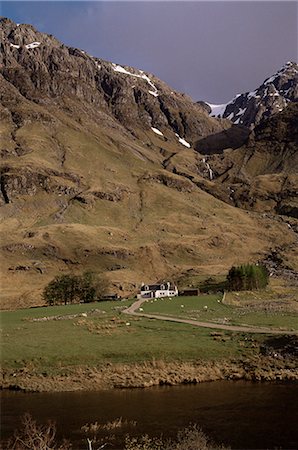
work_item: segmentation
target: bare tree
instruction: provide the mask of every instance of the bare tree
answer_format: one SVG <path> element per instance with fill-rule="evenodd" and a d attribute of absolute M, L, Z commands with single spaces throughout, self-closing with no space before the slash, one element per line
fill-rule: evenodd
<path fill-rule="evenodd" d="M 56 441 L 56 427 L 54 423 L 50 422 L 45 425 L 38 425 L 28 412 L 22 418 L 22 427 L 18 430 L 15 431 L 14 435 L 6 444 L 6 450 L 71 450 L 71 444 L 65 441 L 59 445 Z"/>

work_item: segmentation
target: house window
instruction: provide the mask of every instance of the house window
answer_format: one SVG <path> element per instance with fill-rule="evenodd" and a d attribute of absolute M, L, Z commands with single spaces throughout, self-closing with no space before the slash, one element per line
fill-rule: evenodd
<path fill-rule="evenodd" d="M 145 290 L 149 290 L 149 286 L 147 284 L 145 287 Z"/>

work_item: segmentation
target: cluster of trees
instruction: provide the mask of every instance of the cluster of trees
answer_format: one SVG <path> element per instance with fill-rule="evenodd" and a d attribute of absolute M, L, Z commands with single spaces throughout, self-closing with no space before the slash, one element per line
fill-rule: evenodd
<path fill-rule="evenodd" d="M 246 264 L 236 267 L 232 267 L 229 272 L 227 276 L 227 289 L 235 291 L 245 290 L 262 289 L 266 287 L 268 283 L 269 279 L 269 274 L 267 270 L 263 265 L 253 264 Z"/>
<path fill-rule="evenodd" d="M 56 276 L 45 288 L 43 292 L 43 300 L 50 305 L 77 303 L 83 302 L 87 303 L 99 300 L 105 294 L 107 287 L 107 281 L 102 277 L 97 276 L 90 272 L 86 272 L 82 275 L 75 275 L 71 274 Z"/>

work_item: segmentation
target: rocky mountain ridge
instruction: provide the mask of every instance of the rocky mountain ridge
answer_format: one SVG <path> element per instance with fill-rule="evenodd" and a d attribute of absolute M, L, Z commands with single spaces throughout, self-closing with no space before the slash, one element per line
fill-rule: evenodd
<path fill-rule="evenodd" d="M 211 117 L 225 118 L 230 120 L 235 124 L 241 124 L 247 127 L 252 128 L 262 121 L 283 110 L 289 103 L 298 101 L 298 63 L 289 61 L 279 70 L 274 74 L 268 78 L 257 88 L 253 91 L 236 95 L 235 98 L 226 104 L 218 105 L 206 104 Z"/>
<path fill-rule="evenodd" d="M 67 47 L 58 41 L 52 36 L 37 32 L 32 26 L 24 25 L 17 25 L 8 19 L 1 19 L 1 52 L 0 63 L 2 67 L 1 73 L 5 80 L 13 84 L 25 98 L 40 104 L 46 103 L 49 98 L 59 102 L 65 97 L 74 97 L 99 109 L 101 113 L 103 121 L 110 123 L 112 119 L 117 125 L 121 124 L 125 129 L 139 137 L 137 129 L 151 133 L 160 131 L 160 135 L 173 140 L 181 145 L 191 146 L 197 139 L 230 127 L 229 121 L 217 121 L 209 118 L 204 108 L 194 102 L 187 95 L 178 93 L 151 74 L 127 66 L 123 67 L 119 65 L 93 57 L 81 50 Z"/>
<path fill-rule="evenodd" d="M 267 200 L 252 207 L 232 196 L 232 189 L 239 191 L 253 183 L 257 176 L 267 176 L 278 169 L 275 165 L 268 173 L 268 162 L 276 149 L 282 164 L 279 176 L 284 177 L 291 166 L 292 155 L 283 160 L 284 151 L 291 142 L 292 132 L 286 133 L 286 139 L 277 136 L 270 140 L 270 131 L 254 132 L 260 148 L 264 146 L 264 162 L 261 175 L 242 164 L 248 144 L 254 147 L 252 134 L 248 137 L 247 129 L 224 119 L 210 118 L 204 106 L 197 105 L 188 97 L 175 91 L 152 75 L 127 66 L 122 66 L 92 57 L 81 50 L 66 47 L 53 37 L 39 32 L 29 25 L 18 25 L 6 18 L 0 21 L 1 34 L 0 77 L 1 188 L 3 281 L 2 286 L 3 308 L 41 304 L 41 289 L 58 273 L 78 273 L 89 270 L 105 274 L 112 289 L 122 295 L 134 294 L 140 283 L 180 277 L 191 270 L 196 276 L 223 274 L 234 264 L 264 259 L 277 248 L 279 256 L 291 270 L 298 270 L 298 261 L 293 256 L 293 246 L 296 241 L 295 217 L 264 213 Z M 281 121 L 280 132 L 295 119 L 295 111 L 288 107 L 289 121 Z M 258 198 L 265 192 L 262 187 L 256 194 Z M 258 156 L 251 155 L 250 162 L 257 161 Z M 216 140 L 211 144 L 205 141 L 210 137 Z M 222 143 L 218 149 L 218 135 Z"/>

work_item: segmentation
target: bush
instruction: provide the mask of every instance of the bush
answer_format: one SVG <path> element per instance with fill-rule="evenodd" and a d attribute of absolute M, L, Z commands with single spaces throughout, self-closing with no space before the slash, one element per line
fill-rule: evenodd
<path fill-rule="evenodd" d="M 125 444 L 125 450 L 230 450 L 230 449 L 212 442 L 197 425 L 190 425 L 190 426 L 179 432 L 175 441 L 172 440 L 164 441 L 160 438 L 151 438 L 147 435 L 136 438 L 131 438 L 127 436 Z"/>
<path fill-rule="evenodd" d="M 262 289 L 266 287 L 268 283 L 269 279 L 269 275 L 267 270 L 264 266 L 256 264 L 247 264 L 236 267 L 233 266 L 230 270 L 227 277 L 227 288 L 234 291 L 247 290 Z"/>
<path fill-rule="evenodd" d="M 82 275 L 70 275 L 72 274 L 56 276 L 45 288 L 43 292 L 43 300 L 50 305 L 74 303 L 84 302 L 85 303 L 92 302 L 100 299 L 101 296 L 105 293 L 107 286 L 107 281 L 102 277 L 97 277 L 92 272 L 87 272 Z"/>
<path fill-rule="evenodd" d="M 56 429 L 55 424 L 51 423 L 44 425 L 37 424 L 35 420 L 27 412 L 22 418 L 22 427 L 20 430 L 16 430 L 13 437 L 7 442 L 4 448 L 8 450 L 71 450 L 71 444 L 65 441 L 61 444 L 57 443 L 56 438 Z"/>

